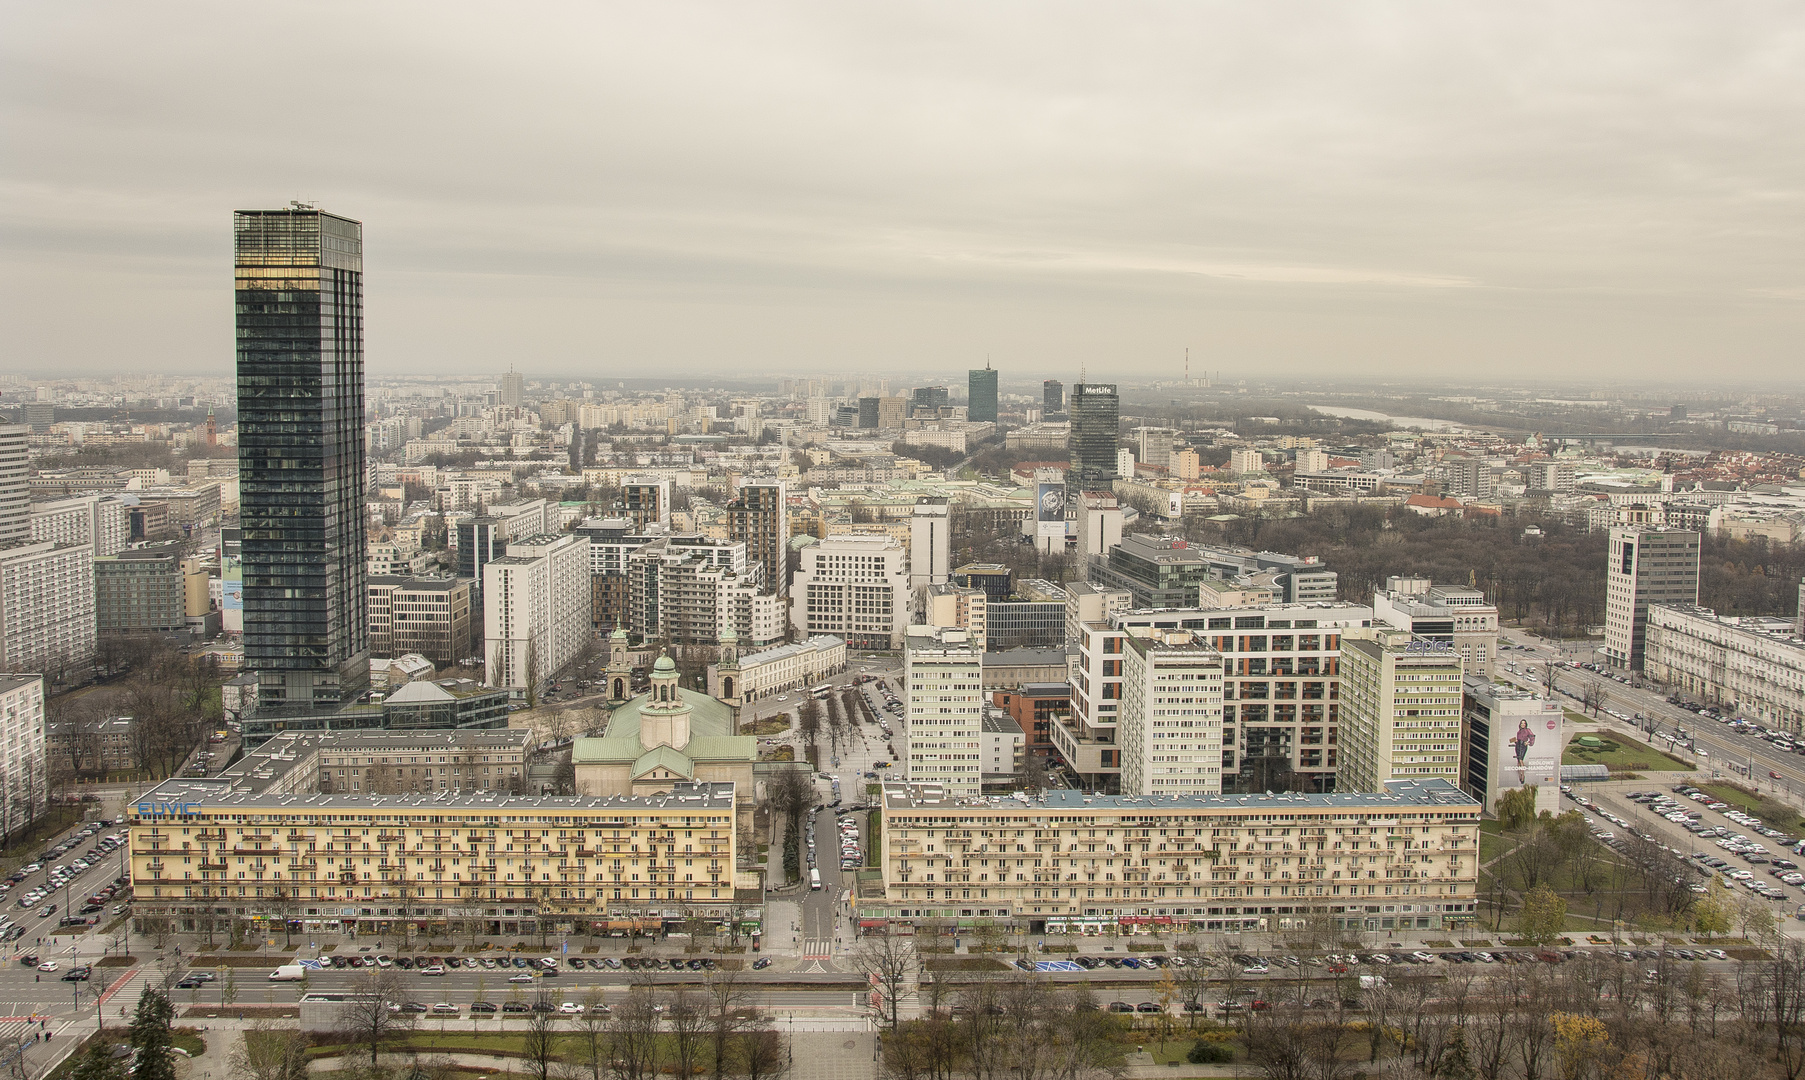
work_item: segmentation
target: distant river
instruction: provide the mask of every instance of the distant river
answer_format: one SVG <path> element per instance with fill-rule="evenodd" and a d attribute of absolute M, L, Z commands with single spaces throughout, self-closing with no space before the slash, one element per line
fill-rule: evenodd
<path fill-rule="evenodd" d="M 1390 423 L 1395 429 L 1407 429 L 1414 428 L 1433 431 L 1445 431 L 1461 426 L 1448 421 L 1419 417 L 1395 416 L 1371 410 L 1314 404 L 1309 404 L 1309 408 L 1323 414 L 1345 418 Z"/>

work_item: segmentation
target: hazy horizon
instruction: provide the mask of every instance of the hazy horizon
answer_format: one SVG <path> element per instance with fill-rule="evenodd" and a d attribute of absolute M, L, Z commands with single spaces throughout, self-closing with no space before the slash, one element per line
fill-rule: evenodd
<path fill-rule="evenodd" d="M 933 376 L 993 363 L 1005 379 L 1176 380 L 1184 362 L 1225 379 L 1683 385 L 1798 384 L 1805 269 L 1800 266 L 1805 14 L 1790 6 L 1307 4 L 1254 8 L 1230 4 L 764 5 L 311 5 L 304 20 L 282 9 L 182 3 L 13 7 L 0 46 L 5 308 L 9 372 L 229 374 L 232 366 L 230 212 L 303 199 L 364 222 L 369 375 L 488 375 L 512 364 L 535 379 Z"/>

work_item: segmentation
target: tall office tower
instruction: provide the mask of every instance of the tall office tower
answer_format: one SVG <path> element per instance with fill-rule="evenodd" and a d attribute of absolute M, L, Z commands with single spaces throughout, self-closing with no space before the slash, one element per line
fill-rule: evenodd
<path fill-rule="evenodd" d="M 950 570 L 950 506 L 945 498 L 919 497 L 913 510 L 910 523 L 910 588 L 913 593 L 926 586 L 947 583 Z"/>
<path fill-rule="evenodd" d="M 1043 382 L 1043 413 L 1047 416 L 1065 411 L 1064 385 L 1058 380 L 1048 379 Z"/>
<path fill-rule="evenodd" d="M 949 392 L 945 386 L 931 386 L 913 388 L 910 404 L 911 415 L 924 416 L 933 416 L 949 404 Z"/>
<path fill-rule="evenodd" d="M 881 396 L 878 400 L 878 428 L 882 430 L 900 430 L 904 427 L 907 413 L 908 399 L 900 396 Z"/>
<path fill-rule="evenodd" d="M 973 645 L 963 630 L 917 627 L 908 636 L 906 651 L 906 703 L 910 749 L 908 778 L 911 783 L 931 782 L 944 785 L 949 796 L 976 797 L 982 793 L 982 651 Z"/>
<path fill-rule="evenodd" d="M 880 425 L 880 399 L 876 397 L 866 396 L 858 398 L 858 427 L 866 430 L 877 429 Z"/>
<path fill-rule="evenodd" d="M 288 209 L 240 211 L 234 213 L 240 511 L 244 591 L 244 666 L 257 677 L 259 708 L 333 707 L 356 700 L 368 686 L 361 223 L 298 204 Z"/>
<path fill-rule="evenodd" d="M 31 426 L 24 424 L 0 425 L 0 549 L 32 542 L 32 531 L 30 504 L 29 461 L 27 441 Z"/>
<path fill-rule="evenodd" d="M 1406 631 L 1376 630 L 1367 638 L 1342 637 L 1339 659 L 1341 707 L 1338 766 L 1335 784 L 1337 792 L 1381 792 L 1390 781 L 1439 778 L 1457 786 L 1461 774 L 1463 669 L 1459 655 L 1446 643 L 1417 637 Z"/>
<path fill-rule="evenodd" d="M 1109 490 L 1116 476 L 1119 423 L 1119 400 L 1115 385 L 1079 383 L 1074 385 L 1070 405 L 1070 471 L 1068 475 L 1068 493 L 1075 493 L 1090 489 Z"/>
<path fill-rule="evenodd" d="M 1137 446 L 1137 460 L 1142 463 L 1160 468 L 1169 468 L 1173 445 L 1177 432 L 1172 428 L 1143 426 L 1134 430 Z"/>
<path fill-rule="evenodd" d="M 1121 750 L 1121 793 L 1138 795 L 1219 795 L 1222 789 L 1223 693 L 1223 656 L 1187 631 L 1155 629 L 1128 633 L 1124 644 L 1122 697 L 1117 734 Z"/>
<path fill-rule="evenodd" d="M 761 565 L 765 590 L 782 595 L 787 592 L 787 566 L 786 551 L 788 540 L 786 489 L 782 479 L 764 478 L 743 481 L 739 495 L 727 505 L 728 540 L 745 543 L 748 561 Z"/>
<path fill-rule="evenodd" d="M 500 387 L 501 403 L 504 407 L 517 408 L 522 407 L 524 396 L 524 374 L 515 371 L 510 367 L 509 371 L 503 374 L 500 379 Z"/>
<path fill-rule="evenodd" d="M 1607 548 L 1607 599 L 1605 637 L 1605 655 L 1609 665 L 1639 672 L 1643 666 L 1648 608 L 1649 604 L 1696 605 L 1698 600 L 1700 556 L 1700 534 L 1694 531 L 1644 526 L 1612 527 Z"/>
<path fill-rule="evenodd" d="M 996 422 L 998 415 L 998 373 L 987 365 L 986 369 L 973 369 L 968 372 L 968 406 L 967 419 L 974 422 Z"/>

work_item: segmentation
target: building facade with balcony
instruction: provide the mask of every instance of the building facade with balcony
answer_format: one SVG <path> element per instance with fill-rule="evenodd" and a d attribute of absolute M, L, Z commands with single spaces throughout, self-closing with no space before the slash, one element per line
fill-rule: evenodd
<path fill-rule="evenodd" d="M 128 805 L 134 931 L 204 932 L 227 920 L 264 917 L 295 932 L 527 934 L 541 932 L 607 931 L 616 921 L 657 919 L 664 910 L 679 907 L 714 922 L 736 917 L 733 783 L 678 784 L 665 793 L 643 795 L 514 797 L 498 794 L 321 795 L 311 798 L 233 791 L 222 780 L 169 780 Z"/>
<path fill-rule="evenodd" d="M 1023 798 L 957 797 L 938 785 L 889 783 L 883 789 L 883 897 L 855 900 L 862 931 L 997 924 L 1033 933 L 1113 933 L 1136 928 L 1285 931 L 1327 920 L 1340 930 L 1444 929 L 1475 920 L 1481 808 L 1477 801 L 1443 779 L 1389 782 L 1381 792 L 1360 794 L 1260 794 L 1162 798 L 1092 795 L 1065 789 Z"/>

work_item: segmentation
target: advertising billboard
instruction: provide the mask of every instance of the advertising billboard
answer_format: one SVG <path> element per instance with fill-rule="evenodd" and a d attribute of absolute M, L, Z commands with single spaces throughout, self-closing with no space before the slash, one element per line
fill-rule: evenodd
<path fill-rule="evenodd" d="M 1490 808 L 1504 792 L 1527 786 L 1537 787 L 1537 809 L 1559 813 L 1558 796 L 1560 765 L 1564 742 L 1563 717 L 1560 703 L 1532 696 L 1494 701 L 1488 720 L 1475 727 L 1472 735 L 1489 739 L 1489 774 L 1484 800 Z"/>
<path fill-rule="evenodd" d="M 1064 484 L 1041 482 L 1037 486 L 1037 519 L 1041 522 L 1064 521 Z"/>

